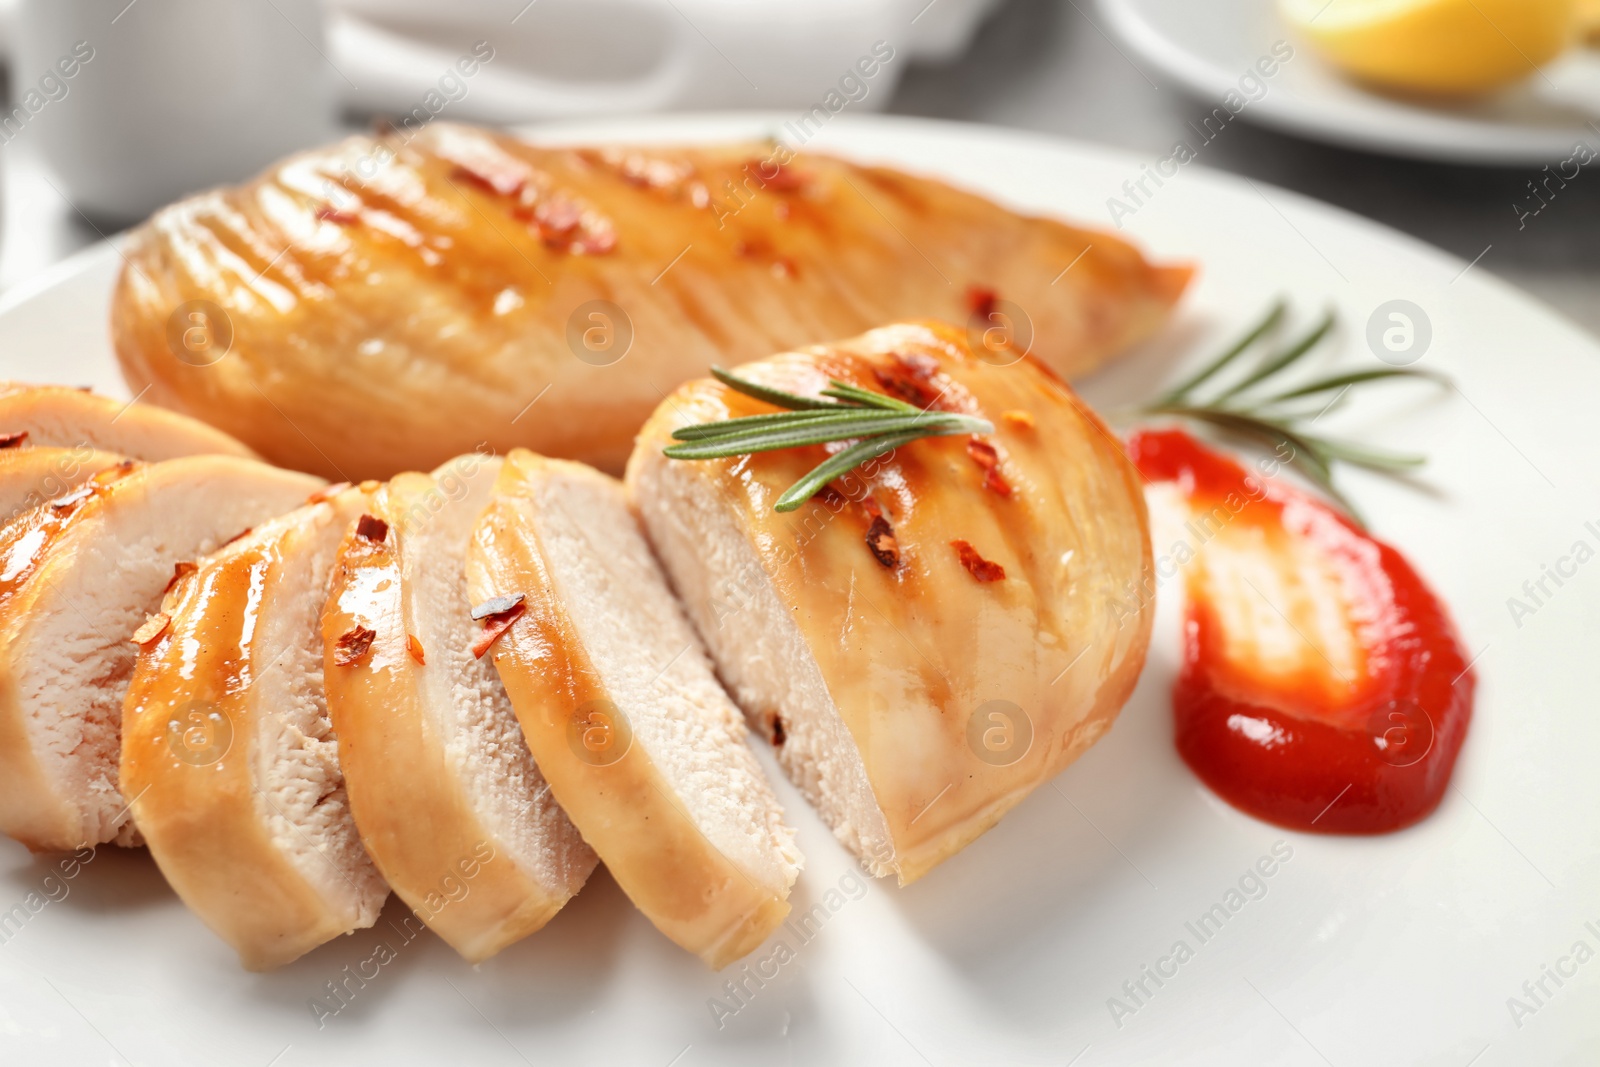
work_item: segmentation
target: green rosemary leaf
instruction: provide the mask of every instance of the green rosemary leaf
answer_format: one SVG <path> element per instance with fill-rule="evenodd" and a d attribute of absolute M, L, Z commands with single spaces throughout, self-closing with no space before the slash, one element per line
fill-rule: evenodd
<path fill-rule="evenodd" d="M 867 390 L 841 381 L 830 379 L 830 388 L 821 391 L 821 395 L 859 404 L 888 410 L 914 412 L 922 409 L 888 395 Z"/>
<path fill-rule="evenodd" d="M 1426 457 L 1419 454 L 1390 452 L 1385 450 L 1373 449 L 1340 440 L 1318 437 L 1307 437 L 1322 451 L 1331 458 L 1379 471 L 1401 471 L 1414 469 L 1426 464 Z"/>
<path fill-rule="evenodd" d="M 1400 377 L 1444 382 L 1444 377 L 1434 372 L 1405 368 L 1382 368 L 1341 374 L 1323 378 L 1263 400 L 1264 404 L 1273 404 L 1343 388 L 1366 382 Z"/>
<path fill-rule="evenodd" d="M 1361 516 L 1332 480 L 1333 464 L 1342 462 L 1393 475 L 1412 470 L 1426 462 L 1422 455 L 1398 453 L 1311 434 L 1307 429 L 1332 403 L 1315 412 L 1289 403 L 1338 391 L 1333 401 L 1340 401 L 1350 389 L 1369 382 L 1415 377 L 1450 384 L 1447 376 L 1426 370 L 1387 367 L 1336 373 L 1283 389 L 1272 396 L 1246 395 L 1250 389 L 1282 373 L 1318 345 L 1331 332 L 1336 318 L 1329 310 L 1313 329 L 1283 350 L 1268 355 L 1241 380 L 1206 399 L 1194 397 L 1192 392 L 1248 349 L 1283 319 L 1287 308 L 1281 299 L 1270 308 L 1265 318 L 1219 358 L 1153 404 L 1140 410 L 1144 415 L 1168 415 L 1204 423 L 1226 433 L 1262 441 L 1279 452 L 1290 450 L 1285 460 L 1341 507 L 1358 526 L 1364 526 Z"/>
<path fill-rule="evenodd" d="M 837 476 L 874 457 L 924 437 L 994 433 L 994 424 L 978 416 L 919 408 L 902 400 L 834 379 L 822 399 L 804 397 L 759 385 L 718 367 L 711 370 L 714 377 L 732 390 L 787 410 L 677 428 L 672 435 L 677 442 L 662 449 L 667 457 L 682 460 L 705 460 L 837 442 L 853 442 L 817 466 L 778 498 L 774 510 L 792 511 Z"/>
<path fill-rule="evenodd" d="M 739 393 L 789 410 L 826 409 L 837 409 L 844 406 L 834 401 L 811 398 L 760 385 L 738 376 L 720 367 L 713 366 L 710 372 L 715 379 Z"/>
<path fill-rule="evenodd" d="M 665 454 L 674 459 L 707 459 L 764 452 L 888 434 L 910 432 L 923 436 L 939 434 L 969 433 L 978 434 L 993 432 L 993 425 L 984 420 L 962 415 L 917 412 L 906 414 L 869 410 L 850 420 L 796 420 L 791 426 L 709 438 L 666 447 Z"/>
<path fill-rule="evenodd" d="M 1311 479 L 1319 484 L 1328 483 L 1331 472 L 1327 458 L 1318 445 L 1286 424 L 1261 418 L 1247 413 L 1228 409 L 1176 405 L 1152 411 L 1156 413 L 1172 414 L 1197 420 L 1237 434 L 1262 440 L 1273 446 L 1286 445 L 1292 450 L 1288 461 L 1300 467 Z"/>
<path fill-rule="evenodd" d="M 681 427 L 673 432 L 673 438 L 680 440 L 703 440 L 739 436 L 750 432 L 770 430 L 785 430 L 796 425 L 825 425 L 843 420 L 859 420 L 863 414 L 881 416 L 885 412 L 856 405 L 847 406 L 841 405 L 838 410 L 810 410 L 794 412 L 788 411 L 741 417 L 722 421 Z"/>
<path fill-rule="evenodd" d="M 1252 386 L 1284 370 L 1302 357 L 1317 345 L 1331 330 L 1335 322 L 1335 313 L 1330 309 L 1315 327 L 1298 341 L 1283 351 L 1267 358 L 1255 371 L 1214 398 L 1214 402 L 1227 400 L 1238 395 Z"/>
<path fill-rule="evenodd" d="M 928 435 L 920 431 L 908 431 L 865 439 L 837 453 L 818 465 L 781 495 L 774 505 L 774 510 L 780 512 L 793 511 L 834 479 L 869 460 L 885 454 Z"/>
<path fill-rule="evenodd" d="M 1195 389 L 1226 367 L 1279 324 L 1288 310 L 1287 300 L 1279 298 L 1260 322 L 1252 328 L 1232 346 L 1198 372 L 1172 389 L 1158 400 L 1157 404 L 1173 404 L 1183 400 Z"/>

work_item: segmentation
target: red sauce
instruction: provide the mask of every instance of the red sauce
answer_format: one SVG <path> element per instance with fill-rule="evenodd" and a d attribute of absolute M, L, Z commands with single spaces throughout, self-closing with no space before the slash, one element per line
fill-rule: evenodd
<path fill-rule="evenodd" d="M 1191 518 L 1181 542 L 1195 558 L 1185 569 L 1188 598 L 1183 665 L 1173 693 L 1177 748 L 1188 765 L 1218 795 L 1252 815 L 1289 828 L 1330 833 L 1380 833 L 1405 827 L 1427 816 L 1440 801 L 1470 721 L 1475 680 L 1446 609 L 1407 561 L 1393 548 L 1365 534 L 1336 511 L 1308 494 L 1255 475 L 1179 430 L 1137 432 L 1129 442 L 1129 455 L 1148 480 L 1176 483 L 1187 496 Z"/>

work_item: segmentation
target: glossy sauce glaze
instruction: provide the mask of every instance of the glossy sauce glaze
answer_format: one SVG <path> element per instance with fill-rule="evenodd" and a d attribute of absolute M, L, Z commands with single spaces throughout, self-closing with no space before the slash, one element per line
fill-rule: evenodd
<path fill-rule="evenodd" d="M 1447 611 L 1405 558 L 1306 493 L 1258 477 L 1178 430 L 1139 431 L 1129 440 L 1129 453 L 1148 481 L 1175 483 L 1187 499 L 1188 517 L 1178 562 L 1186 564 L 1187 609 L 1183 666 L 1173 694 L 1177 746 L 1186 763 L 1220 796 L 1252 815 L 1289 828 L 1330 833 L 1381 833 L 1405 827 L 1428 815 L 1440 801 L 1470 721 L 1475 680 Z"/>
<path fill-rule="evenodd" d="M 133 461 L 124 461 L 94 475 L 85 484 L 33 508 L 18 516 L 0 530 L 0 607 L 4 606 L 25 584 L 45 557 L 45 551 L 104 490 L 135 469 Z"/>

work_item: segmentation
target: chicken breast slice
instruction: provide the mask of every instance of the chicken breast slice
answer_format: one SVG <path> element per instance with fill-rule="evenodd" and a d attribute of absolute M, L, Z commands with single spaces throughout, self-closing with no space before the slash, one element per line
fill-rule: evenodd
<path fill-rule="evenodd" d="M 66 495 L 32 509 L 0 531 L 0 829 L 35 850 L 68 850 L 104 842 L 137 843 L 137 834 L 118 783 L 122 705 L 137 653 L 131 639 L 157 608 L 179 562 L 198 558 L 251 526 L 293 509 L 324 483 L 319 479 L 238 457 L 210 455 L 108 469 Z"/>
<path fill-rule="evenodd" d="M 712 674 L 705 652 L 665 582 L 616 481 L 582 465 L 515 450 L 507 457 L 468 553 L 468 587 L 475 603 L 510 609 L 486 618 L 486 640 L 509 625 L 490 649 L 529 744 L 556 797 L 635 905 L 668 937 L 718 969 L 761 943 L 789 912 L 788 894 L 802 862 L 789 825 L 751 750 L 738 711 Z"/>
<path fill-rule="evenodd" d="M 195 418 L 148 404 L 123 401 L 68 386 L 0 382 L 0 435 L 26 434 L 25 443 L 33 446 L 90 447 L 145 460 L 156 461 L 190 455 L 217 454 L 251 457 L 256 453 L 235 438 Z"/>
<path fill-rule="evenodd" d="M 86 444 L 70 447 L 16 447 L 0 449 L 0 527 L 50 499 L 66 494 L 101 471 L 123 462 L 126 457 L 116 453 L 100 451 Z"/>
<path fill-rule="evenodd" d="M 279 967 L 337 935 L 374 924 L 388 891 L 359 839 L 340 770 L 338 740 L 331 727 L 322 682 L 322 646 L 319 623 L 333 562 L 346 529 L 366 508 L 368 492 L 348 488 L 257 527 L 209 556 L 176 580 L 161 605 L 166 624 L 140 651 L 122 713 L 121 786 L 143 839 L 174 890 L 205 923 L 235 948 L 247 969 Z"/>
<path fill-rule="evenodd" d="M 376 491 L 362 524 L 350 530 L 339 556 L 322 626 L 327 693 L 355 818 L 372 856 L 390 884 L 423 921 L 467 959 L 477 963 L 543 926 L 581 889 L 598 860 L 557 803 L 531 754 L 504 688 L 490 662 L 472 654 L 480 628 L 471 618 L 464 568 L 468 541 L 500 468 L 500 460 L 474 453 L 455 458 L 430 475 L 404 473 Z"/>
<path fill-rule="evenodd" d="M 774 744 L 779 763 L 842 840 L 873 873 L 911 883 L 984 832 L 1036 787 L 1073 761 L 1110 727 L 1142 669 L 1152 621 L 1151 551 L 1141 482 L 1113 436 L 1068 387 L 1032 358 L 1000 365 L 969 348 L 963 331 L 911 323 L 743 365 L 738 373 L 768 386 L 815 398 L 832 378 L 936 408 L 986 416 L 997 428 L 992 436 L 923 438 L 857 468 L 791 513 L 774 512 L 775 499 L 829 454 L 822 445 L 705 461 L 672 460 L 661 453 L 678 427 L 774 410 L 709 379 L 688 384 L 664 401 L 641 432 L 628 469 L 628 490 L 651 540 L 724 679 L 754 725 Z"/>

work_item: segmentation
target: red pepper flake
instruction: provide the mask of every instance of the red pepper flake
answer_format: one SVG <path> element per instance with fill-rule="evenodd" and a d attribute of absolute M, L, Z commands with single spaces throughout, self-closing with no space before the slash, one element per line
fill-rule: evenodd
<path fill-rule="evenodd" d="M 961 563 L 978 582 L 990 582 L 1004 579 L 1006 575 L 1002 565 L 984 559 L 968 541 L 957 539 L 949 543 L 956 550 Z"/>
<path fill-rule="evenodd" d="M 554 198 L 539 203 L 534 209 L 533 220 L 537 225 L 541 238 L 548 243 L 556 243 L 565 239 L 576 230 L 582 220 L 582 209 L 570 200 Z"/>
<path fill-rule="evenodd" d="M 466 181 L 489 193 L 501 196 L 514 196 L 520 193 L 528 181 L 524 174 L 508 169 L 487 173 L 482 170 L 457 163 L 451 171 L 451 178 Z"/>
<path fill-rule="evenodd" d="M 371 542 L 382 543 L 387 537 L 389 526 L 387 522 L 369 514 L 363 513 L 358 520 L 355 530 L 357 536 Z"/>
<path fill-rule="evenodd" d="M 198 570 L 198 565 L 191 561 L 180 561 L 175 564 L 173 573 L 163 590 L 163 596 L 169 591 L 180 581 L 188 575 L 194 573 Z"/>
<path fill-rule="evenodd" d="M 602 255 L 613 251 L 617 244 L 617 238 L 609 223 L 586 224 L 582 236 L 574 240 L 567 246 L 567 250 L 577 255 Z"/>
<path fill-rule="evenodd" d="M 359 221 L 359 215 L 351 212 L 346 212 L 329 205 L 323 205 L 318 207 L 315 215 L 318 220 L 332 222 L 338 225 L 350 225 Z"/>
<path fill-rule="evenodd" d="M 171 623 L 171 617 L 162 611 L 152 614 L 148 614 L 144 623 L 136 630 L 131 639 L 133 643 L 142 647 L 154 641 L 167 631 Z"/>
<path fill-rule="evenodd" d="M 934 407 L 942 395 L 942 391 L 934 387 L 933 378 L 939 371 L 939 364 L 929 356 L 919 354 L 905 355 L 896 353 L 891 356 L 893 368 L 873 368 L 874 376 L 884 390 L 906 402 L 915 404 L 926 409 Z"/>
<path fill-rule="evenodd" d="M 767 713 L 769 728 L 768 732 L 772 744 L 776 747 L 782 747 L 786 740 L 786 730 L 781 716 L 775 710 Z"/>
<path fill-rule="evenodd" d="M 525 599 L 525 594 L 519 592 L 514 594 L 494 596 L 471 609 L 471 618 L 476 621 L 503 614 L 522 604 Z"/>
<path fill-rule="evenodd" d="M 334 663 L 338 666 L 348 666 L 356 664 L 367 655 L 376 636 L 376 631 L 368 627 L 356 626 L 339 637 L 334 651 Z"/>
<path fill-rule="evenodd" d="M 769 160 L 753 159 L 745 164 L 744 171 L 762 183 L 763 188 L 780 193 L 796 192 L 804 188 L 810 181 L 810 176 L 781 163 Z"/>
<path fill-rule="evenodd" d="M 889 523 L 880 514 L 875 516 L 866 533 L 866 542 L 869 549 L 880 564 L 886 568 L 893 569 L 898 565 L 900 558 L 897 540 Z"/>
<path fill-rule="evenodd" d="M 1012 487 L 998 470 L 999 457 L 994 447 L 974 436 L 968 439 L 967 453 L 985 471 L 984 486 L 1002 497 L 1009 498 L 1012 494 Z"/>
<path fill-rule="evenodd" d="M 315 504 L 327 501 L 346 490 L 351 488 L 351 484 L 348 480 L 328 485 L 312 493 L 307 499 L 307 504 Z"/>
<path fill-rule="evenodd" d="M 967 291 L 967 301 L 969 310 L 973 316 L 977 316 L 987 321 L 995 309 L 998 302 L 998 294 L 992 288 L 976 286 L 970 286 Z"/>
<path fill-rule="evenodd" d="M 425 665 L 425 655 L 423 647 L 419 639 L 414 635 L 408 633 L 406 639 L 406 648 L 409 655 L 420 665 Z"/>
<path fill-rule="evenodd" d="M 869 495 L 860 500 L 861 505 L 864 511 L 872 518 L 879 518 L 885 516 L 881 506 L 873 496 Z"/>
<path fill-rule="evenodd" d="M 28 430 L 8 433 L 0 434 L 0 450 L 15 448 L 21 446 L 25 442 L 29 435 Z"/>
<path fill-rule="evenodd" d="M 519 617 L 524 613 L 526 605 L 522 603 L 519 595 L 518 601 L 510 610 L 487 617 L 484 632 L 471 648 L 475 658 L 481 659 L 501 636 L 508 631 Z"/>

